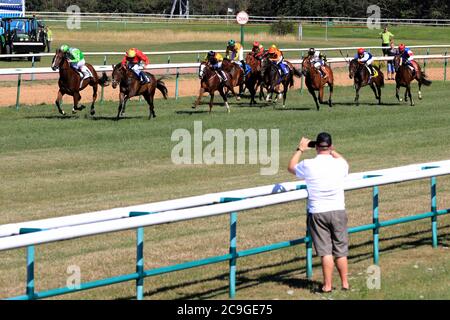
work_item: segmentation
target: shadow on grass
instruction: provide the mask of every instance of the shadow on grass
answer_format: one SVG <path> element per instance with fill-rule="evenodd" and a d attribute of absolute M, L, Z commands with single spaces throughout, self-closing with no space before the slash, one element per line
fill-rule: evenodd
<path fill-rule="evenodd" d="M 183 115 L 187 114 L 189 115 L 198 114 L 202 114 L 209 113 L 209 111 L 205 110 L 184 110 L 182 111 L 175 111 L 176 114 Z"/>
<path fill-rule="evenodd" d="M 315 293 L 320 292 L 322 283 L 314 280 L 309 280 L 305 278 L 299 278 L 301 275 L 306 273 L 306 266 L 299 266 L 300 263 L 305 264 L 306 257 L 298 257 L 283 262 L 267 264 L 257 267 L 238 270 L 236 278 L 236 290 L 240 290 L 257 286 L 263 283 L 276 283 L 285 285 L 291 288 L 307 290 L 311 293 Z M 383 242 L 405 239 L 402 242 L 386 246 L 381 245 L 380 253 L 390 253 L 401 250 L 407 249 L 411 249 L 426 245 L 431 246 L 431 237 L 429 230 L 424 230 L 401 235 L 397 235 L 387 238 L 382 239 Z M 207 282 L 226 281 L 230 278 L 228 273 L 223 273 L 215 276 L 157 288 L 148 291 L 144 293 L 145 298 L 153 295 L 191 286 Z M 184 294 L 175 300 L 196 299 L 211 299 L 228 293 L 229 285 L 194 293 Z M 351 254 L 347 257 L 352 264 L 367 260 L 373 257 L 372 251 L 364 253 L 356 254 Z M 252 272 L 268 270 L 272 268 L 287 266 L 291 264 L 295 265 L 277 273 L 269 273 L 269 271 L 263 276 L 251 276 Z M 349 246 L 349 251 L 370 246 L 374 243 L 371 241 L 364 242 Z M 446 238 L 450 234 L 441 234 L 438 238 L 440 245 L 449 246 L 450 244 L 446 242 Z M 134 299 L 136 297 L 132 296 L 117 299 L 124 300 Z M 313 263 L 313 268 L 320 268 L 320 263 Z M 450 227 L 450 225 L 440 226 L 439 230 L 445 229 Z M 410 240 L 415 236 L 422 236 L 421 239 Z M 427 234 L 427 237 L 422 237 Z"/>
<path fill-rule="evenodd" d="M 87 116 L 86 114 L 85 118 L 88 119 L 95 121 L 118 121 L 117 118 L 117 116 Z M 121 116 L 119 119 L 119 121 L 125 120 L 140 119 L 148 119 L 148 116 Z"/>
<path fill-rule="evenodd" d="M 360 105 L 358 106 L 353 102 L 333 102 L 333 106 L 353 106 L 357 108 L 363 107 L 366 106 L 398 106 L 401 104 L 397 103 L 386 103 L 382 102 L 381 104 L 378 104 L 378 102 L 364 103 L 366 102 L 360 102 Z"/>
<path fill-rule="evenodd" d="M 78 115 L 65 115 L 55 114 L 57 115 L 52 115 L 34 116 L 28 116 L 24 118 L 29 119 L 38 119 L 55 120 L 53 119 L 62 120 L 69 120 L 80 119 L 80 116 Z"/>

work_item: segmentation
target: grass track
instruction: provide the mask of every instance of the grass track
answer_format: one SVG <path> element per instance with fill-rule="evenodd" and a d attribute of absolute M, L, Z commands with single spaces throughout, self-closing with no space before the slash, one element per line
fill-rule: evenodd
<path fill-rule="evenodd" d="M 156 101 L 156 120 L 147 121 L 147 107 L 137 101 L 129 103 L 126 119 L 117 122 L 110 120 L 115 116 L 116 104 L 106 103 L 97 107 L 97 118 L 85 117 L 85 112 L 63 119 L 58 116 L 53 106 L 22 107 L 18 112 L 13 108 L 0 108 L 0 201 L 1 207 L 0 224 L 78 213 L 128 205 L 293 180 L 284 169 L 301 135 L 313 137 L 322 129 L 331 132 L 338 150 L 346 156 L 353 172 L 438 160 L 449 159 L 450 135 L 450 109 L 448 105 L 448 84 L 437 82 L 423 90 L 425 100 L 416 102 L 418 106 L 398 105 L 393 95 L 394 89 L 390 84 L 383 90 L 385 106 L 376 106 L 370 89 L 363 89 L 360 108 L 352 105 L 354 93 L 350 87 L 337 87 L 335 97 L 335 107 L 331 110 L 325 107 L 319 112 L 315 111 L 310 97 L 297 91 L 290 93 L 286 110 L 274 109 L 270 106 L 248 108 L 245 102 L 232 104 L 232 113 L 228 116 L 221 105 L 214 106 L 212 116 L 205 112 L 206 106 L 193 113 L 190 107 L 194 98 Z M 365 270 L 371 264 L 368 232 L 352 236 L 351 282 L 355 292 L 333 294 L 332 299 L 377 299 L 450 298 L 449 265 L 450 222 L 449 217 L 440 219 L 440 243 L 444 245 L 437 250 L 430 250 L 429 222 L 423 222 L 382 230 L 382 252 L 383 288 L 379 291 L 368 291 L 365 287 Z M 203 121 L 203 129 L 276 128 L 280 129 L 280 170 L 276 176 L 260 176 L 258 165 L 175 166 L 169 157 L 175 143 L 169 140 L 174 129 L 185 128 L 192 131 L 194 121 Z M 118 233 L 41 246 L 37 247 L 37 290 L 65 285 L 67 266 L 74 264 L 81 266 L 83 281 L 132 272 L 134 268 L 134 231 Z M 300 247 L 238 260 L 238 298 L 318 299 L 327 298 L 311 293 L 304 281 L 304 248 Z M 228 217 L 223 216 L 146 229 L 146 269 L 227 252 Z M 292 203 L 280 206 L 251 211 L 240 215 L 238 227 L 238 249 L 302 237 L 304 232 L 304 203 Z M 226 298 L 227 268 L 224 264 L 185 271 L 146 280 L 147 297 L 151 299 L 204 298 Z M 429 210 L 428 180 L 380 188 L 381 218 L 386 219 Z M 24 250 L 0 253 L 0 297 L 22 294 L 24 285 Z M 347 199 L 351 226 L 371 222 L 370 190 L 350 192 Z M 71 298 L 111 299 L 133 297 L 133 283 L 128 283 L 67 296 Z M 438 178 L 438 207 L 450 207 L 450 178 Z M 320 280 L 319 270 L 315 267 L 315 279 Z M 295 294 L 286 294 L 291 288 Z"/>

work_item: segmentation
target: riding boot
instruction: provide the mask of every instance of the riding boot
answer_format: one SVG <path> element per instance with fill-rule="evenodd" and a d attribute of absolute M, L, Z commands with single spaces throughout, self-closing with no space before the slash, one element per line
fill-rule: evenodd
<path fill-rule="evenodd" d="M 242 68 L 244 72 L 244 79 L 245 79 L 247 72 L 247 68 L 246 64 L 244 60 L 239 61 L 241 62 Z"/>
<path fill-rule="evenodd" d="M 220 69 L 219 71 L 218 69 L 219 73 L 219 77 L 221 78 L 221 82 L 225 82 L 227 81 L 227 77 L 224 71 Z"/>
<path fill-rule="evenodd" d="M 140 75 L 141 84 L 145 84 L 149 82 L 149 78 L 148 77 L 145 73 L 146 72 L 141 72 Z"/>

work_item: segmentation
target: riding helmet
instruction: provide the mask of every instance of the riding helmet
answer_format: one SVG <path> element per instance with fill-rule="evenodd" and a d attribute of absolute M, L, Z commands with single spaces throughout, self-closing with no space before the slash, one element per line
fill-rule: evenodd
<path fill-rule="evenodd" d="M 130 58 L 134 58 L 136 55 L 136 50 L 132 48 L 133 49 L 129 49 L 127 52 L 127 56 Z"/>
<path fill-rule="evenodd" d="M 64 44 L 63 44 L 60 49 L 61 51 L 65 53 L 69 51 L 70 47 L 68 45 Z"/>
<path fill-rule="evenodd" d="M 235 46 L 235 41 L 233 40 L 229 40 L 228 42 L 228 46 L 233 47 L 231 46 Z"/>
<path fill-rule="evenodd" d="M 399 51 L 402 52 L 405 50 L 405 45 L 404 44 L 400 44 L 399 47 Z"/>
<path fill-rule="evenodd" d="M 359 48 L 358 50 L 358 54 L 362 55 L 363 53 L 364 55 L 365 49 L 363 48 Z"/>
<path fill-rule="evenodd" d="M 215 52 L 213 51 L 209 51 L 208 54 L 209 57 L 211 57 L 215 56 Z"/>

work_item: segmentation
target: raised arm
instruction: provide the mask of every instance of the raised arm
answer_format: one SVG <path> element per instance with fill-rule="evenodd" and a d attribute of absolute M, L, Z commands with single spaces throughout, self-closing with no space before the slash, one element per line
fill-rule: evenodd
<path fill-rule="evenodd" d="M 296 167 L 297 165 L 300 161 L 302 154 L 308 149 L 309 149 L 308 145 L 310 141 L 310 140 L 304 137 L 302 137 L 301 141 L 300 141 L 298 146 L 289 163 L 288 167 L 288 171 L 293 174 L 296 175 Z"/>

